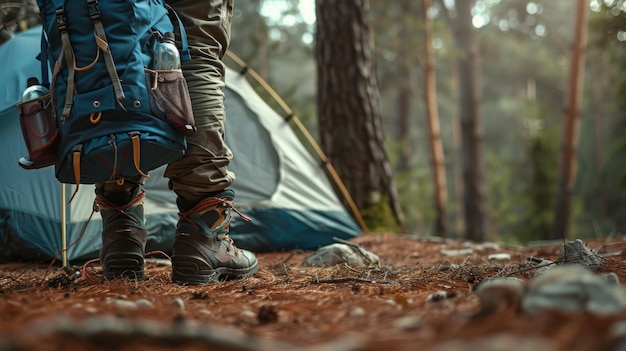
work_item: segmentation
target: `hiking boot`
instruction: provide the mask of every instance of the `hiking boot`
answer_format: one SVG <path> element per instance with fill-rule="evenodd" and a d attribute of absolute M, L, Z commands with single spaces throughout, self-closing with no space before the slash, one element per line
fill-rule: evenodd
<path fill-rule="evenodd" d="M 144 280 L 144 258 L 147 235 L 145 223 L 143 203 L 144 192 L 138 185 L 132 192 L 114 192 L 96 191 L 96 204 L 100 211 L 103 220 L 102 243 L 100 258 L 105 278 L 109 280 L 123 277 L 138 280 Z"/>
<path fill-rule="evenodd" d="M 188 210 L 182 210 L 184 207 L 183 200 L 179 199 L 178 204 L 181 211 L 173 246 L 172 258 L 172 281 L 176 283 L 195 285 L 232 279 L 244 278 L 254 275 L 258 269 L 258 260 L 251 252 L 237 248 L 228 234 L 232 217 L 230 212 L 231 208 L 246 220 L 250 220 L 233 208 L 232 203 L 234 194 L 232 190 L 225 190 L 214 197 L 210 197 L 202 200 Z"/>

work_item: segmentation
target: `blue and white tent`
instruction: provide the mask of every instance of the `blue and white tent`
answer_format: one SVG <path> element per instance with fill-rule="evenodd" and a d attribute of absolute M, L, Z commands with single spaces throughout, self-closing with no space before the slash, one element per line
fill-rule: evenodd
<path fill-rule="evenodd" d="M 285 250 L 297 248 L 311 250 L 331 243 L 334 237 L 346 239 L 360 235 L 361 231 L 347 211 L 343 208 L 319 163 L 306 150 L 285 120 L 262 101 L 243 76 L 236 71 L 228 70 L 226 84 L 226 140 L 235 156 L 230 168 L 238 176 L 233 189 L 236 193 L 235 206 L 253 221 L 246 223 L 235 215 L 231 228 L 231 235 L 239 247 L 258 252 Z M 18 34 L 0 46 L 0 64 L 5 68 L 1 74 L 0 97 L 0 157 L 2 164 L 0 176 L 0 260 L 5 261 L 20 259 L 45 259 L 56 255 L 62 250 L 62 214 L 65 210 L 67 243 L 74 243 L 92 213 L 94 197 L 93 185 L 81 185 L 71 204 L 66 204 L 76 185 L 66 185 L 64 195 L 61 185 L 54 176 L 54 167 L 35 170 L 25 170 L 18 166 L 18 159 L 27 153 L 20 129 L 18 112 L 15 106 L 26 86 L 27 77 L 40 77 L 40 63 L 34 58 L 38 55 L 41 27 L 36 27 Z M 169 253 L 178 216 L 174 194 L 167 187 L 167 179 L 163 177 L 164 168 L 152 171 L 146 183 L 145 207 L 149 230 L 148 250 L 162 250 Z M 66 252 L 68 260 L 85 259 L 97 257 L 100 246 L 101 219 L 97 212 L 91 219 L 83 236 Z"/>

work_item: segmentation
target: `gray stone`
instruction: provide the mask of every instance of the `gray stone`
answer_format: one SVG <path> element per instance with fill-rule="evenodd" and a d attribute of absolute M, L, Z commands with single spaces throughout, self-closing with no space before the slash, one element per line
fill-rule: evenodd
<path fill-rule="evenodd" d="M 467 351 L 500 351 L 505 350 L 528 351 L 558 351 L 559 347 L 555 342 L 545 338 L 525 336 L 516 336 L 505 334 L 496 335 L 475 340 L 455 340 L 449 341 L 428 349 L 430 351 L 456 351 L 460 350 Z"/>
<path fill-rule="evenodd" d="M 363 249 L 357 245 L 351 245 L 340 243 L 336 243 L 319 248 L 311 255 L 304 260 L 303 265 L 308 266 L 327 267 L 342 264 L 359 267 L 379 264 L 380 260 L 378 256 L 370 252 Z"/>
<path fill-rule="evenodd" d="M 179 297 L 175 298 L 169 303 L 169 306 L 173 307 L 181 311 L 184 311 L 185 307 L 185 304 L 183 299 Z"/>
<path fill-rule="evenodd" d="M 496 253 L 488 255 L 488 260 L 492 261 L 503 262 L 510 261 L 511 259 L 511 255 L 507 253 Z"/>
<path fill-rule="evenodd" d="M 422 322 L 418 317 L 414 316 L 405 316 L 394 320 L 393 324 L 395 328 L 402 330 L 414 330 L 419 328 L 422 326 Z"/>
<path fill-rule="evenodd" d="M 365 310 L 361 307 L 356 306 L 350 313 L 350 316 L 355 317 L 361 317 L 365 315 L 366 314 Z"/>
<path fill-rule="evenodd" d="M 620 286 L 610 284 L 603 278 L 584 266 L 578 265 L 565 265 L 550 270 L 532 280 L 522 301 L 522 311 L 532 314 L 548 309 L 570 312 L 588 312 L 600 314 L 613 314 L 626 310 L 626 290 Z"/>
<path fill-rule="evenodd" d="M 536 265 L 537 269 L 535 271 L 535 277 L 540 275 L 556 267 L 555 263 L 549 260 L 543 260 Z"/>
<path fill-rule="evenodd" d="M 600 257 L 590 250 L 580 239 L 575 239 L 577 240 L 563 244 L 560 249 L 559 257 L 557 262 L 563 264 L 579 264 L 587 266 L 593 270 L 599 270 L 602 266 Z"/>
<path fill-rule="evenodd" d="M 485 315 L 504 310 L 514 309 L 519 310 L 526 287 L 525 281 L 517 278 L 511 277 L 509 278 L 496 278 L 484 281 L 476 288 L 475 293 L 479 298 L 481 309 L 479 313 Z"/>
<path fill-rule="evenodd" d="M 472 248 L 458 249 L 449 249 L 441 248 L 440 253 L 444 256 L 454 256 L 452 257 L 459 256 L 467 256 L 472 255 L 474 251 L 473 250 Z"/>
<path fill-rule="evenodd" d="M 139 299 L 134 302 L 136 303 L 138 307 L 145 308 L 153 308 L 154 306 L 151 302 L 146 299 Z"/>
<path fill-rule="evenodd" d="M 129 309 L 127 310 L 137 309 L 138 307 L 136 303 L 132 301 L 125 300 L 116 298 L 117 299 L 111 299 L 107 300 L 107 303 L 113 304 L 115 306 L 120 309 Z"/>

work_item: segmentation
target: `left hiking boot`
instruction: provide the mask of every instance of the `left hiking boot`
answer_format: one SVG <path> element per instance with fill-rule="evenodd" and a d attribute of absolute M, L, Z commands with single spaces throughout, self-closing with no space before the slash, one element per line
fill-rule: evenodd
<path fill-rule="evenodd" d="M 237 248 L 229 236 L 229 225 L 232 219 L 230 211 L 232 209 L 238 213 L 245 220 L 249 220 L 233 208 L 232 202 L 234 194 L 231 190 L 225 190 L 214 197 L 210 197 L 200 201 L 188 210 L 181 210 L 174 241 L 172 256 L 172 281 L 176 283 L 194 285 L 253 276 L 258 271 L 258 261 L 254 254 L 248 251 Z M 178 203 L 180 208 L 184 208 L 183 201 L 179 199 Z"/>
<path fill-rule="evenodd" d="M 145 194 L 139 186 L 130 192 L 110 192 L 96 191 L 96 204 L 100 211 L 103 220 L 102 245 L 100 256 L 104 276 L 108 280 L 119 278 L 127 278 L 140 281 L 144 279 L 144 259 L 147 234 L 144 215 L 143 198 Z"/>

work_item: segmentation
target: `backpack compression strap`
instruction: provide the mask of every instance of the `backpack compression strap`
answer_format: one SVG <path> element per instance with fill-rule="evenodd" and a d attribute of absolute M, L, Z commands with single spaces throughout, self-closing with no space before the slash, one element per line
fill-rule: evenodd
<path fill-rule="evenodd" d="M 63 55 L 59 55 L 54 70 L 56 71 L 60 68 L 64 56 L 65 58 L 68 69 L 66 97 L 62 115 L 62 119 L 69 117 L 71 109 L 73 105 L 73 97 L 75 89 L 74 79 L 75 67 L 74 55 L 72 49 L 67 28 L 67 24 L 65 16 L 64 8 L 62 6 L 56 10 L 56 22 L 58 31 L 61 36 Z M 56 75 L 53 71 L 53 87 Z"/>
<path fill-rule="evenodd" d="M 121 102 L 125 97 L 119 76 L 118 76 L 114 61 L 111 53 L 103 26 L 100 17 L 100 11 L 97 0 L 87 0 L 89 14 L 94 26 L 94 32 L 97 45 L 104 55 L 105 64 L 113 85 L 115 97 L 118 103 L 123 110 L 126 110 Z"/>
<path fill-rule="evenodd" d="M 64 6 L 62 6 L 56 10 L 56 19 L 58 31 L 61 34 L 62 48 L 64 54 L 59 56 L 57 63 L 60 65 L 63 55 L 68 68 L 68 78 L 66 95 L 66 99 L 62 115 L 65 118 L 69 117 L 73 103 L 73 98 L 75 91 L 75 86 L 74 79 L 75 71 L 85 71 L 91 69 L 98 60 L 102 51 L 105 64 L 113 86 L 116 100 L 123 110 L 126 110 L 121 102 L 125 97 L 123 90 L 108 43 L 103 25 L 100 18 L 100 11 L 97 0 L 87 0 L 88 12 L 94 26 L 94 36 L 98 48 L 95 59 L 85 67 L 76 67 L 75 55 L 72 49 L 66 22 Z"/>

